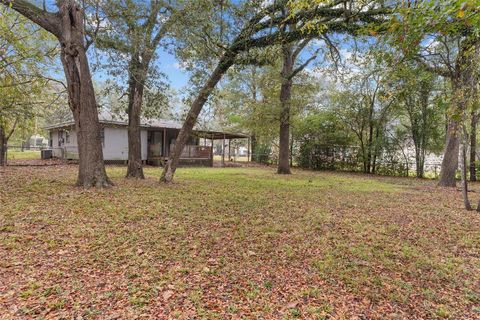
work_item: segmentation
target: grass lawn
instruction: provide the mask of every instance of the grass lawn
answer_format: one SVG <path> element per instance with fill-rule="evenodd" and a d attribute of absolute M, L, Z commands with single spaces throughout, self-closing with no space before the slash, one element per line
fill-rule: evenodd
<path fill-rule="evenodd" d="M 40 151 L 36 150 L 27 150 L 23 151 L 17 150 L 8 150 L 7 157 L 8 160 L 14 160 L 12 159 L 19 160 L 25 160 L 40 159 L 41 155 Z"/>
<path fill-rule="evenodd" d="M 232 156 L 231 159 L 232 159 L 236 162 L 248 162 L 248 157 L 244 156 Z M 213 158 L 214 161 L 220 161 L 222 160 L 222 156 L 220 155 L 214 155 Z M 225 157 L 225 160 L 226 162 L 229 161 L 228 156 L 227 154 Z"/>
<path fill-rule="evenodd" d="M 296 171 L 290 176 L 276 176 L 273 169 L 257 168 L 224 168 L 180 169 L 175 184 L 162 186 L 156 182 L 161 169 L 147 168 L 145 181 L 127 181 L 123 179 L 126 167 L 109 167 L 108 172 L 117 186 L 106 190 L 84 190 L 73 187 L 77 168 L 73 166 L 52 166 L 43 168 L 13 167 L 0 170 L 0 319 L 44 318 L 107 319 L 440 319 L 480 319 L 480 213 L 463 211 L 459 192 L 436 188 L 433 181 L 369 176 L 356 174 Z"/>

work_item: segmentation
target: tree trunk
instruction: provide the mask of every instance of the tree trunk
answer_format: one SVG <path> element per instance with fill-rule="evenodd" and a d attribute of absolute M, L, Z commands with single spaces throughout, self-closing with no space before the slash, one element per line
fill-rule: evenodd
<path fill-rule="evenodd" d="M 421 115 L 421 119 L 420 124 L 417 123 L 415 127 L 412 123 L 412 137 L 414 137 L 415 148 L 416 156 L 416 175 L 419 179 L 424 177 L 424 171 L 426 150 L 428 142 L 427 135 L 427 131 L 429 131 L 428 111 L 429 103 L 429 99 L 431 92 L 431 87 L 426 83 L 422 83 L 422 87 L 420 91 Z"/>
<path fill-rule="evenodd" d="M 456 120 L 450 119 L 448 126 L 446 142 L 441 168 L 440 178 L 439 182 L 439 186 L 446 187 L 455 187 L 456 185 L 455 176 L 458 165 L 459 146 L 460 142 L 458 128 L 459 124 Z"/>
<path fill-rule="evenodd" d="M 367 162 L 366 173 L 371 173 L 372 160 L 372 156 L 373 136 L 373 130 L 374 128 L 372 120 L 373 114 L 373 109 L 371 109 L 369 115 L 369 132 L 367 148 L 367 153 L 368 151 L 367 158 Z"/>
<path fill-rule="evenodd" d="M 286 45 L 282 48 L 283 54 L 283 66 L 281 74 L 282 84 L 281 82 L 280 99 L 280 119 L 279 142 L 279 158 L 277 172 L 279 174 L 291 174 L 289 159 L 290 135 L 290 117 L 291 91 L 293 83 L 291 77 L 294 65 L 293 50 L 291 45 Z"/>
<path fill-rule="evenodd" d="M 293 153 L 294 141 L 293 134 L 291 134 L 290 141 L 290 157 L 289 159 L 290 163 L 290 167 L 294 166 L 293 165 Z"/>
<path fill-rule="evenodd" d="M 251 151 L 251 161 L 254 162 L 258 162 L 258 156 L 256 155 L 257 141 L 256 135 L 252 135 L 251 138 L 251 147 L 250 145 Z"/>
<path fill-rule="evenodd" d="M 160 178 L 160 181 L 168 183 L 172 181 L 183 149 L 190 135 L 198 117 L 205 103 L 217 84 L 225 73 L 234 63 L 237 52 L 227 51 L 221 58 L 216 67 L 192 104 L 185 121 L 176 140 L 175 146 L 173 152 L 167 162 Z"/>
<path fill-rule="evenodd" d="M 455 73 L 451 78 L 453 93 L 453 110 L 457 113 L 461 112 L 462 118 L 461 125 L 463 129 L 465 119 L 464 114 L 469 101 L 471 101 L 474 88 L 478 81 L 474 76 L 474 61 L 475 55 L 471 54 L 470 50 L 473 44 L 469 40 L 465 40 L 462 44 L 455 63 Z M 451 187 L 455 187 L 455 173 L 458 165 L 459 147 L 459 134 L 460 124 L 456 121 L 450 118 L 447 134 L 447 138 L 439 184 L 440 186 Z M 462 141 L 462 144 L 469 143 L 466 141 Z"/>
<path fill-rule="evenodd" d="M 0 166 L 5 166 L 6 164 L 6 159 L 7 143 L 6 134 L 4 129 L 1 125 L 0 128 Z"/>
<path fill-rule="evenodd" d="M 257 101 L 258 103 L 257 94 L 257 79 L 256 66 L 252 66 L 251 71 L 251 80 L 250 85 L 251 83 L 250 89 L 252 97 L 252 101 L 256 107 Z M 257 146 L 257 142 L 256 135 L 252 133 L 251 138 L 251 143 L 250 148 L 251 154 L 251 161 L 256 163 L 258 158 L 255 153 Z"/>
<path fill-rule="evenodd" d="M 140 129 L 141 113 L 145 81 L 148 65 L 146 68 L 134 61 L 130 62 L 129 79 L 128 113 L 128 164 L 126 177 L 131 178 L 144 179 L 141 150 L 141 131 Z"/>
<path fill-rule="evenodd" d="M 425 128 L 426 121 L 423 121 L 421 125 L 417 123 L 416 125 L 413 120 L 412 123 L 411 130 L 412 138 L 414 145 L 415 153 L 416 175 L 417 178 L 423 178 L 424 174 L 425 151 L 426 127 Z M 423 126 L 420 129 L 419 126 Z"/>
<path fill-rule="evenodd" d="M 141 154 L 141 139 L 140 120 L 143 90 L 143 86 L 134 86 L 134 88 L 130 89 L 128 111 L 128 164 L 126 178 L 133 178 L 144 179 Z"/>
<path fill-rule="evenodd" d="M 462 195 L 464 203 L 464 206 L 466 210 L 472 210 L 472 209 L 468 196 L 468 185 L 467 174 L 466 151 L 466 146 L 468 142 L 468 138 L 467 136 L 465 124 L 462 123 L 462 137 L 460 145 L 460 155 L 461 159 L 460 163 L 461 175 L 461 187 Z"/>
<path fill-rule="evenodd" d="M 424 156 L 423 151 L 420 146 L 415 145 L 415 151 L 416 171 L 416 177 L 419 178 L 423 178 L 424 174 Z"/>
<path fill-rule="evenodd" d="M 477 127 L 478 115 L 474 112 L 472 112 L 471 117 L 471 121 L 470 152 L 470 181 L 475 181 L 477 180 L 476 173 L 476 154 L 477 132 Z"/>
<path fill-rule="evenodd" d="M 360 141 L 360 146 L 362 158 L 363 164 L 363 171 L 364 173 L 368 173 L 368 169 L 366 153 L 365 145 L 362 139 Z"/>
<path fill-rule="evenodd" d="M 439 186 L 446 187 L 456 187 L 456 181 L 455 177 L 458 166 L 460 139 L 459 122 L 451 117 L 448 120 L 448 124 L 446 136 L 446 141 L 444 155 L 442 162 L 440 175 Z M 458 75 L 457 78 L 452 80 L 453 91 L 455 99 L 460 99 L 459 96 L 463 96 L 460 83 L 460 78 Z M 452 101 L 455 112 L 456 111 L 461 110 L 463 106 L 460 100 Z"/>
<path fill-rule="evenodd" d="M 79 159 L 79 169 L 77 181 L 77 186 L 90 187 L 106 187 L 112 185 L 106 173 L 104 164 L 101 137 L 101 128 L 98 118 L 98 113 L 93 85 L 88 63 L 84 41 L 83 16 L 83 10 L 72 0 L 65 0 L 59 4 L 61 22 L 59 39 L 61 46 L 61 59 L 66 76 L 69 100 L 69 104 L 73 114 L 77 136 Z"/>
<path fill-rule="evenodd" d="M 375 131 L 375 137 L 373 157 L 372 164 L 372 169 L 371 171 L 374 175 L 376 172 L 376 166 L 378 151 L 378 142 L 380 131 L 378 127 L 377 127 Z"/>

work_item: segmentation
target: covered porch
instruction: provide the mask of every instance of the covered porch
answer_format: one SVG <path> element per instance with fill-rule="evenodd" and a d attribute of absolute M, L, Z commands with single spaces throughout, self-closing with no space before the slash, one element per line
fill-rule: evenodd
<path fill-rule="evenodd" d="M 180 159 L 180 165 L 185 166 L 213 166 L 214 150 L 214 140 L 222 140 L 222 165 L 225 165 L 225 156 L 227 152 L 227 144 L 229 149 L 228 153 L 230 156 L 230 142 L 235 139 L 248 139 L 248 159 L 250 155 L 250 144 L 249 137 L 243 134 L 212 131 L 194 130 L 183 150 Z M 147 164 L 155 166 L 163 166 L 173 152 L 180 129 L 164 128 L 149 128 L 147 134 L 147 143 L 148 149 Z"/>

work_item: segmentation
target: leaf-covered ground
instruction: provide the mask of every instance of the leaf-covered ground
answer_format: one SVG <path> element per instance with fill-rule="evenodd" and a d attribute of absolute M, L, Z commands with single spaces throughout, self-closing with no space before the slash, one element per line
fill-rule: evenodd
<path fill-rule="evenodd" d="M 76 166 L 14 167 L 0 170 L 0 319 L 44 318 L 89 319 L 347 319 L 480 319 L 480 213 L 462 211 L 459 192 L 435 188 L 434 182 L 337 173 L 295 171 L 292 176 L 277 176 L 271 168 L 215 168 L 181 169 L 174 184 L 166 186 L 157 183 L 159 168 L 148 168 L 146 181 L 127 181 L 123 179 L 125 167 L 109 167 L 108 172 L 117 186 L 106 190 L 84 190 L 73 187 Z"/>

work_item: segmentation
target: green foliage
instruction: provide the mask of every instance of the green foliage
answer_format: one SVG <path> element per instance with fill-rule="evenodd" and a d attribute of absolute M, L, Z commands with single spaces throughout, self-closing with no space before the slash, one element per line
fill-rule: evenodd
<path fill-rule="evenodd" d="M 258 143 L 272 145 L 278 136 L 278 132 L 280 109 L 279 96 L 281 83 L 280 74 L 281 62 L 277 59 L 274 64 L 261 67 L 254 66 L 234 68 L 229 74 L 228 82 L 219 89 L 212 102 L 215 111 L 215 115 L 222 127 L 230 127 L 234 130 L 246 131 L 256 138 Z M 295 77 L 292 90 L 291 111 L 291 119 L 292 131 L 296 132 L 297 119 L 301 123 L 304 113 L 313 108 L 319 87 L 316 79 L 305 71 Z"/>
<path fill-rule="evenodd" d="M 99 8 L 89 9 L 100 11 L 103 19 L 99 18 L 97 13 L 90 22 L 95 31 L 93 35 L 96 47 L 104 57 L 95 68 L 101 68 L 108 72 L 109 77 L 102 85 L 101 96 L 108 96 L 101 102 L 108 106 L 110 112 L 120 117 L 125 117 L 127 113 L 128 103 L 127 97 L 136 95 L 129 90 L 136 90 L 137 99 L 140 94 L 142 99 L 141 113 L 144 118 L 159 118 L 168 108 L 170 93 L 167 76 L 159 69 L 158 56 L 158 50 L 165 48 L 165 39 L 172 33 L 177 15 L 181 14 L 181 0 L 170 3 L 163 1 L 106 1 L 101 3 Z"/>
<path fill-rule="evenodd" d="M 313 111 L 295 123 L 294 139 L 300 147 L 296 156 L 296 162 L 300 167 L 314 169 L 327 169 L 329 164 L 325 165 L 321 158 L 328 155 L 334 147 L 347 147 L 354 144 L 354 138 L 349 131 L 344 130 L 345 127 L 338 115 L 332 110 L 325 110 Z"/>
<path fill-rule="evenodd" d="M 339 118 L 341 119 L 345 126 L 345 130 L 350 131 L 356 140 L 356 144 L 359 148 L 360 154 L 360 158 L 363 163 L 363 169 L 366 173 L 373 171 L 375 159 L 382 154 L 383 143 L 387 138 L 387 124 L 391 121 L 394 116 L 394 109 L 393 109 L 395 98 L 386 86 L 388 77 L 384 67 L 384 63 L 376 59 L 374 50 L 370 50 L 360 55 L 357 63 L 352 62 L 353 75 L 342 80 L 339 85 L 332 89 L 329 93 L 329 102 Z"/>
<path fill-rule="evenodd" d="M 354 138 L 351 133 L 344 131 L 344 124 L 338 115 L 333 110 L 329 109 L 324 110 L 320 109 L 321 110 L 313 110 L 304 117 L 295 122 L 295 126 L 294 139 L 305 143 L 312 142 L 323 145 L 348 145 L 352 143 Z"/>
<path fill-rule="evenodd" d="M 439 153 L 443 147 L 444 137 L 443 126 L 441 125 L 445 120 L 443 115 L 446 111 L 444 104 L 445 95 L 441 94 L 440 82 L 438 76 L 424 70 L 417 64 L 408 62 L 390 67 L 391 72 L 390 81 L 391 89 L 397 97 L 396 101 L 399 118 L 402 125 L 409 133 L 409 136 L 421 153 L 429 151 Z"/>
<path fill-rule="evenodd" d="M 272 151 L 270 145 L 262 143 L 261 144 L 257 144 L 253 150 L 252 159 L 254 161 L 260 163 L 266 164 L 270 164 L 272 156 Z"/>
<path fill-rule="evenodd" d="M 367 47 L 367 52 L 357 52 L 357 59 L 348 61 L 349 68 L 344 72 L 349 76 L 341 78 L 334 84 L 326 87 L 327 97 L 324 101 L 321 113 L 309 111 L 298 123 L 305 123 L 295 131 L 296 140 L 300 142 L 296 161 L 300 166 L 315 169 L 362 170 L 366 172 L 375 172 L 383 174 L 405 175 L 410 174 L 406 166 L 412 166 L 416 162 L 418 167 L 423 168 L 427 152 L 440 152 L 443 147 L 444 140 L 443 125 L 445 108 L 443 107 L 445 94 L 441 90 L 441 83 L 436 76 L 426 71 L 414 61 L 406 61 L 400 64 L 393 58 L 399 52 L 388 46 L 379 43 L 376 49 Z M 421 177 L 424 172 L 418 172 Z"/>
<path fill-rule="evenodd" d="M 452 102 L 447 114 L 458 121 L 464 117 L 463 112 L 467 113 L 478 108 L 473 87 L 475 87 L 480 77 L 478 59 L 478 48 L 480 44 L 480 33 L 478 9 L 478 1 L 473 0 L 465 1 L 452 1 L 446 0 L 438 1 L 431 0 L 405 4 L 399 7 L 397 17 L 391 20 L 389 31 L 386 37 L 388 43 L 401 52 L 393 59 L 394 63 L 399 64 L 413 60 L 420 63 L 420 67 L 450 81 L 451 89 L 455 91 L 452 97 Z"/>
<path fill-rule="evenodd" d="M 36 118 L 46 112 L 46 107 L 56 98 L 51 89 L 50 80 L 43 77 L 46 68 L 55 56 L 56 52 L 51 36 L 8 8 L 1 6 L 0 11 L 0 130 L 7 140 L 18 130 L 25 139 L 32 132 L 36 123 Z"/>

